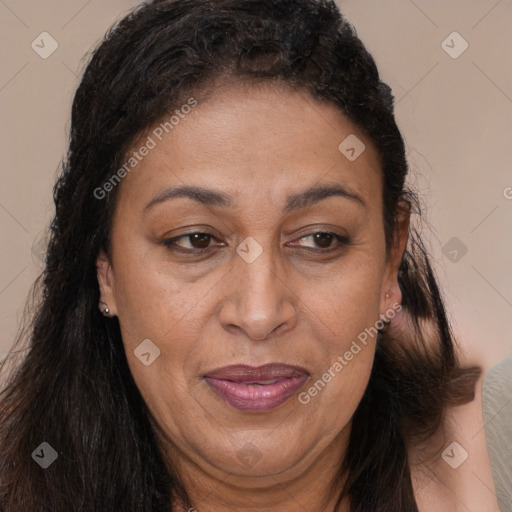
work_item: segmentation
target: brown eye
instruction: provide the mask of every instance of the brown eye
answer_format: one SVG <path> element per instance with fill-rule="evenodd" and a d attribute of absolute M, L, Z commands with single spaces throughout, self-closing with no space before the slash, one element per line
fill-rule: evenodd
<path fill-rule="evenodd" d="M 204 233 L 194 233 L 186 236 L 190 237 L 189 238 L 193 247 L 199 249 L 208 247 L 209 243 L 211 239 L 211 235 Z"/>
<path fill-rule="evenodd" d="M 180 236 L 165 240 L 161 243 L 165 246 L 173 250 L 195 253 L 199 253 L 209 249 L 211 240 L 216 238 L 212 234 L 203 232 L 195 232 L 186 234 Z"/>
<path fill-rule="evenodd" d="M 314 233 L 313 238 L 316 244 L 321 247 L 324 248 L 330 247 L 331 244 L 335 236 L 331 233 L 320 232 L 315 234 Z"/>
<path fill-rule="evenodd" d="M 298 244 L 301 247 L 309 248 L 313 250 L 317 249 L 321 250 L 324 249 L 325 251 L 332 250 L 339 248 L 345 245 L 350 245 L 350 241 L 347 237 L 339 235 L 335 233 L 327 232 L 323 232 L 319 232 L 313 233 L 300 237 L 299 242 L 307 239 L 311 239 L 315 245 L 315 246 Z"/>

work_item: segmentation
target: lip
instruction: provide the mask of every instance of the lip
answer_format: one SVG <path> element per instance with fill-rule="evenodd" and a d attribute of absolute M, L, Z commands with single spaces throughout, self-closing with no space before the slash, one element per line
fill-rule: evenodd
<path fill-rule="evenodd" d="M 256 367 L 245 365 L 233 365 L 219 368 L 210 372 L 203 377 L 214 393 L 236 409 L 251 412 L 267 411 L 275 408 L 287 401 L 299 390 L 310 376 L 306 370 L 300 367 L 278 363 L 271 363 Z"/>

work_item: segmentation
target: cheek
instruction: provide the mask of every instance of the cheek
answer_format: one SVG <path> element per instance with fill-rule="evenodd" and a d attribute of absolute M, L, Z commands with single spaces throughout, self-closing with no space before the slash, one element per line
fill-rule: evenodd
<path fill-rule="evenodd" d="M 352 267 L 331 281 L 328 293 L 320 294 L 320 289 L 310 288 L 309 297 L 317 296 L 315 312 L 321 321 L 317 337 L 325 356 L 313 375 L 308 386 L 299 397 L 299 401 L 306 406 L 315 409 L 315 414 L 323 415 L 327 424 L 331 424 L 334 430 L 347 422 L 356 409 L 368 383 L 373 363 L 378 328 L 380 296 L 379 266 L 361 265 L 358 269 Z"/>
<path fill-rule="evenodd" d="M 161 341 L 170 337 L 174 338 L 181 332 L 204 294 L 204 287 L 191 284 L 180 278 L 175 269 L 171 267 L 169 263 L 156 259 L 148 254 L 141 253 L 120 258 L 115 267 L 115 294 L 120 324 L 128 334 L 124 341 L 131 345 L 141 338 L 149 338 Z"/>
<path fill-rule="evenodd" d="M 145 400 L 150 407 L 161 396 L 166 396 L 166 401 L 175 408 L 179 405 L 177 401 L 179 390 L 187 387 L 184 373 L 186 362 L 194 348 L 202 330 L 201 317 L 202 308 L 201 297 L 204 293 L 204 288 L 179 283 L 174 277 L 161 271 L 162 263 L 156 265 L 148 259 L 143 266 L 138 263 L 134 259 L 126 258 L 116 266 L 116 300 L 121 331 L 127 359 L 131 372 Z"/>
<path fill-rule="evenodd" d="M 322 349 L 328 353 L 327 362 L 318 366 L 318 371 L 313 374 L 305 389 L 298 396 L 299 403 L 322 423 L 322 430 L 326 433 L 336 434 L 347 424 L 357 408 L 367 386 L 370 376 L 374 358 L 377 336 L 374 322 L 368 321 L 368 315 L 361 309 L 347 309 L 338 320 L 338 335 L 325 340 Z"/>
<path fill-rule="evenodd" d="M 377 259 L 368 254 L 359 252 L 343 265 L 342 265 L 319 283 L 309 283 L 307 287 L 308 291 L 306 300 L 311 301 L 315 297 L 316 310 L 319 317 L 325 325 L 327 332 L 331 334 L 329 343 L 333 350 L 343 350 L 348 340 L 354 339 L 367 328 L 372 327 L 379 318 L 383 268 Z"/>
<path fill-rule="evenodd" d="M 160 275 L 150 266 L 131 272 L 128 265 L 123 283 L 119 290 L 119 321 L 128 364 L 134 380 L 146 403 L 159 423 L 167 424 L 165 411 L 170 409 L 180 415 L 185 413 L 185 398 L 189 397 L 187 377 L 185 373 L 187 362 L 194 350 L 201 331 L 199 297 L 188 289 L 187 293 L 168 276 Z M 172 430 L 173 435 L 179 435 L 178 431 Z"/>

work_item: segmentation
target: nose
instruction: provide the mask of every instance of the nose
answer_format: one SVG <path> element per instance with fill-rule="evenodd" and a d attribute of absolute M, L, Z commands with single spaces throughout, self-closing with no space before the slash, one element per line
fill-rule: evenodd
<path fill-rule="evenodd" d="M 295 304 L 297 300 L 297 293 L 292 290 L 285 281 L 286 277 L 284 270 L 277 270 L 276 257 L 270 249 L 265 249 L 254 261 L 248 262 L 236 254 L 233 272 L 228 278 L 230 280 L 229 291 L 220 312 L 220 320 L 223 328 L 231 332 L 241 330 L 252 340 L 265 340 L 278 331 L 282 334 L 285 331 L 294 327 L 297 321 Z"/>

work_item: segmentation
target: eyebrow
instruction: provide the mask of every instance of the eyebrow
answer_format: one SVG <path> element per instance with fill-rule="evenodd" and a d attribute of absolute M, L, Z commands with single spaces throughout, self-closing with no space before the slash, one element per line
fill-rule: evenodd
<path fill-rule="evenodd" d="M 287 197 L 283 212 L 288 214 L 294 211 L 307 208 L 316 204 L 322 200 L 334 196 L 341 197 L 352 201 L 365 207 L 368 207 L 362 197 L 355 192 L 348 189 L 344 186 L 340 184 L 332 184 L 328 185 L 317 185 L 292 194 Z M 217 191 L 198 186 L 190 185 L 184 185 L 166 189 L 153 198 L 149 202 L 144 208 L 144 212 L 161 203 L 174 198 L 188 198 L 207 206 L 216 206 L 228 208 L 233 204 L 230 196 L 222 192 Z"/>

